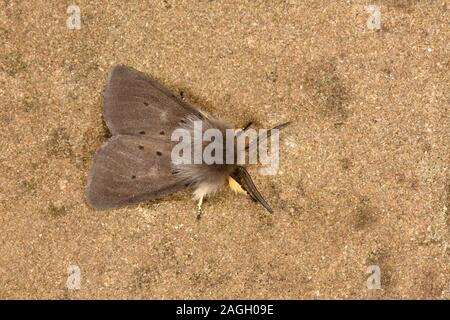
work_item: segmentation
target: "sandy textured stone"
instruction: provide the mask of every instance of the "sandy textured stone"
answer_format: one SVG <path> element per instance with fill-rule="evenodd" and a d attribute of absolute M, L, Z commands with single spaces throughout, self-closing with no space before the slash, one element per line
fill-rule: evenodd
<path fill-rule="evenodd" d="M 448 30 L 449 12 L 445 1 L 377 1 L 381 8 L 382 30 L 367 30 L 367 1 L 154 1 L 150 4 L 138 1 L 75 1 L 81 10 L 81 30 L 67 30 L 65 2 L 35 1 L 0 1 L 0 298 L 48 298 L 57 299 L 98 298 L 267 298 L 309 299 L 322 298 L 413 298 L 448 299 L 450 295 L 449 141 Z M 239 127 L 251 120 L 260 128 L 290 119 L 294 124 L 281 134 L 281 173 L 276 176 L 257 176 L 257 167 L 251 168 L 255 181 L 275 211 L 272 216 L 244 196 L 225 191 L 205 202 L 203 219 L 196 221 L 196 207 L 187 191 L 162 200 L 123 209 L 97 212 L 87 207 L 84 198 L 87 175 L 94 152 L 109 136 L 102 122 L 102 91 L 108 70 L 115 64 L 126 64 L 147 73 L 207 111 Z M 366 288 L 368 265 L 379 265 L 383 290 L 374 293 Z M 81 271 L 81 290 L 67 290 L 67 266 L 78 265 Z"/>

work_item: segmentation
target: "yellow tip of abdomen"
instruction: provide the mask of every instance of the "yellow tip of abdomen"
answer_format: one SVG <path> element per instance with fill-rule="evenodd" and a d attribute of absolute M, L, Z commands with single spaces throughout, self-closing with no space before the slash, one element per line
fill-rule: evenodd
<path fill-rule="evenodd" d="M 236 193 L 242 193 L 246 194 L 247 193 L 236 180 L 229 176 L 228 179 L 228 183 L 232 191 L 234 191 Z"/>

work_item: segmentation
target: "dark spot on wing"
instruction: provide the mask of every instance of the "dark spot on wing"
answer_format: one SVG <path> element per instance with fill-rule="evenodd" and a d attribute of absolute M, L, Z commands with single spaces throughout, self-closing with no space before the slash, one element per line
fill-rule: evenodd
<path fill-rule="evenodd" d="M 140 131 L 139 134 L 144 135 L 147 133 L 144 131 Z"/>
<path fill-rule="evenodd" d="M 159 156 L 161 156 L 163 154 L 159 151 L 158 151 L 155 153 Z"/>
<path fill-rule="evenodd" d="M 143 150 L 145 148 L 141 145 L 140 145 L 137 147 L 141 150 Z"/>

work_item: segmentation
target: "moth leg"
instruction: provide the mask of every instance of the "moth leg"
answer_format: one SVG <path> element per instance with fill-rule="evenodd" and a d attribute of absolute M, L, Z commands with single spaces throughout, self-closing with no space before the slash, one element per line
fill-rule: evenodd
<path fill-rule="evenodd" d="M 202 210 L 203 196 L 201 196 L 198 202 L 197 216 L 197 220 L 199 220 L 200 219 L 202 214 Z"/>

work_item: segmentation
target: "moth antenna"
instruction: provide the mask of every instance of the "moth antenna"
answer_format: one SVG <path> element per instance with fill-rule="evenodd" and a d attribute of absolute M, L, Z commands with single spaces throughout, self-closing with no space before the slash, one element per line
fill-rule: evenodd
<path fill-rule="evenodd" d="M 247 123 L 242 130 L 244 131 L 248 129 L 253 123 L 251 121 Z"/>
<path fill-rule="evenodd" d="M 246 147 L 246 151 L 250 151 L 256 148 L 257 144 L 262 142 L 269 138 L 272 134 L 272 130 L 280 130 L 286 127 L 290 124 L 291 124 L 291 121 L 288 121 L 277 125 L 260 135 Z"/>
<path fill-rule="evenodd" d="M 273 213 L 273 211 L 269 204 L 268 204 L 259 192 L 253 182 L 251 177 L 245 168 L 241 166 L 237 166 L 238 170 L 233 174 L 232 173 L 232 178 L 241 183 L 244 189 L 248 192 L 252 199 L 253 199 L 261 204 L 269 213 Z"/>

